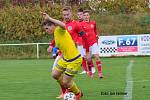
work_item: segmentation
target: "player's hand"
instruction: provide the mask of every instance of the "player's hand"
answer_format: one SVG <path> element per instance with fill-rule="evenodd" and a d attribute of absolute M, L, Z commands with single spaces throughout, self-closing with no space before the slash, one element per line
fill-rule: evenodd
<path fill-rule="evenodd" d="M 47 13 L 43 12 L 40 12 L 44 19 L 49 19 L 50 17 Z"/>
<path fill-rule="evenodd" d="M 91 60 L 91 57 L 90 52 L 86 52 L 86 60 L 89 61 Z"/>
<path fill-rule="evenodd" d="M 54 47 L 50 46 L 47 48 L 47 52 L 50 53 L 51 53 L 53 48 Z"/>
<path fill-rule="evenodd" d="M 96 37 L 97 41 L 99 38 L 98 34 Z"/>

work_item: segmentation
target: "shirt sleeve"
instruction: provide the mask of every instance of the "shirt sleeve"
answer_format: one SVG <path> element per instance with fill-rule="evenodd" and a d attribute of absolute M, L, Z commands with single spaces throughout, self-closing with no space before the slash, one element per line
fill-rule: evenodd
<path fill-rule="evenodd" d="M 49 46 L 50 46 L 54 47 L 55 45 L 55 40 L 53 38 L 52 40 L 49 44 Z"/>

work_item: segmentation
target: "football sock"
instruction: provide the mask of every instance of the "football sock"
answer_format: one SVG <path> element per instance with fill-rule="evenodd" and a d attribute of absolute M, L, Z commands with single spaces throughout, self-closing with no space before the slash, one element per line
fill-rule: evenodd
<path fill-rule="evenodd" d="M 94 67 L 94 64 L 92 59 L 91 62 L 91 67 Z"/>
<path fill-rule="evenodd" d="M 91 71 L 92 63 L 91 62 L 93 61 L 90 61 L 86 64 L 88 64 L 88 71 Z"/>
<path fill-rule="evenodd" d="M 89 75 L 92 79 L 93 75 L 91 67 L 92 69 L 91 65 L 92 66 L 91 61 L 90 60 L 88 63 L 88 69 Z"/>
<path fill-rule="evenodd" d="M 98 73 L 102 73 L 102 70 L 101 61 L 98 61 L 97 59 L 96 63 L 98 71 Z"/>
<path fill-rule="evenodd" d="M 83 58 L 82 65 L 83 70 L 87 72 L 88 71 L 85 58 Z"/>

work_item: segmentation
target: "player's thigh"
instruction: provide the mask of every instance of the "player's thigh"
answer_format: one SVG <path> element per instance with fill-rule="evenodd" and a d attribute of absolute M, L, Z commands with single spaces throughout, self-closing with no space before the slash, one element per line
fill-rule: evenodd
<path fill-rule="evenodd" d="M 53 68 L 51 69 L 55 69 L 54 68 L 57 64 L 57 63 L 61 57 L 62 56 L 58 55 L 55 60 L 53 64 Z"/>
<path fill-rule="evenodd" d="M 97 43 L 94 43 L 91 47 L 91 54 L 94 55 L 99 54 L 99 48 Z"/>
<path fill-rule="evenodd" d="M 69 75 L 70 76 L 75 76 L 73 75 L 77 74 L 81 67 L 82 61 L 82 57 L 79 58 L 72 62 L 68 62 L 65 72 L 65 74 Z"/>
<path fill-rule="evenodd" d="M 84 57 L 86 55 L 85 50 L 82 45 L 81 46 L 77 46 L 78 49 L 82 57 Z"/>
<path fill-rule="evenodd" d="M 61 57 L 57 62 L 55 66 L 53 68 L 56 70 L 60 70 L 58 71 L 64 72 L 67 66 L 67 64 Z"/>
<path fill-rule="evenodd" d="M 73 81 L 71 80 L 73 80 L 73 76 L 67 75 L 68 74 L 63 74 L 63 84 L 66 86 L 70 87 L 71 86 Z"/>
<path fill-rule="evenodd" d="M 53 69 L 52 72 L 52 77 L 57 80 L 58 80 L 60 76 L 61 76 L 63 72 L 59 70 Z"/>
<path fill-rule="evenodd" d="M 97 60 L 100 60 L 100 58 L 99 54 L 94 54 L 94 58 Z"/>

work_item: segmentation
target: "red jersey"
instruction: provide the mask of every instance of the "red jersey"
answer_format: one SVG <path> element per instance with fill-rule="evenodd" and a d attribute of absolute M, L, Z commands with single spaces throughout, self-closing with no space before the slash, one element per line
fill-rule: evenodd
<path fill-rule="evenodd" d="M 69 21 L 71 22 L 65 22 L 64 20 L 64 22 L 66 25 L 66 29 L 70 34 L 75 43 L 79 45 L 82 45 L 82 40 L 79 34 L 82 30 L 82 28 L 77 24 L 79 23 L 74 20 Z"/>
<path fill-rule="evenodd" d="M 88 41 L 88 45 L 91 46 L 98 41 L 97 38 L 96 24 L 96 22 L 94 21 L 90 21 L 88 22 L 83 22 L 83 29 L 85 32 L 87 36 Z"/>
<path fill-rule="evenodd" d="M 49 46 L 50 46 L 54 47 L 55 45 L 55 40 L 53 38 L 49 44 Z M 62 55 L 61 51 L 59 49 L 58 54 L 58 55 Z"/>

